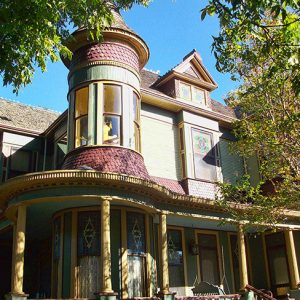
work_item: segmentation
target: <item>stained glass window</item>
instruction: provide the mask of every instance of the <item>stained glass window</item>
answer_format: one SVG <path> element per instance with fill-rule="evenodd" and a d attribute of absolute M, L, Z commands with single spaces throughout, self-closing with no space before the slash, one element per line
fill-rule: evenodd
<path fill-rule="evenodd" d="M 143 214 L 141 214 L 133 212 L 128 212 L 127 215 L 127 233 L 128 249 L 129 253 L 144 253 L 145 251 L 145 218 Z"/>
<path fill-rule="evenodd" d="M 170 286 L 173 287 L 177 287 L 184 286 L 184 273 L 183 258 L 182 239 L 182 235 L 181 231 L 177 230 L 173 230 L 169 229 L 167 232 L 168 248 L 168 256 L 169 270 L 169 274 Z"/>
<path fill-rule="evenodd" d="M 96 211 L 94 212 L 80 212 L 78 215 L 78 256 L 95 256 L 100 255 L 100 212 Z"/>
<path fill-rule="evenodd" d="M 210 180 L 212 181 L 216 180 L 216 165 L 215 152 L 212 146 L 212 134 L 193 128 L 192 131 L 193 156 L 194 160 L 194 166 L 195 178 L 202 179 Z"/>

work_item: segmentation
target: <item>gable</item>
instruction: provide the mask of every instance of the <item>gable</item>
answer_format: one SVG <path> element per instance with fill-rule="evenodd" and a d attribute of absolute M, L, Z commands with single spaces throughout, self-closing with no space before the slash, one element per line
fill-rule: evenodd
<path fill-rule="evenodd" d="M 200 73 L 200 72 L 195 69 L 196 68 L 191 65 L 188 65 L 186 69 L 183 73 L 183 74 L 194 77 L 195 78 L 202 80 L 204 80 L 203 76 Z"/>

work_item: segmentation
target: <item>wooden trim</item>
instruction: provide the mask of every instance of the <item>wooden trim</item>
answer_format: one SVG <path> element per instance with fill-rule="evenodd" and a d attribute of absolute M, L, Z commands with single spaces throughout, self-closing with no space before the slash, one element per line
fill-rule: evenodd
<path fill-rule="evenodd" d="M 146 247 L 146 274 L 146 287 L 147 293 L 145 294 L 149 297 L 150 297 L 154 296 L 152 294 L 153 286 L 151 278 L 152 272 L 151 273 L 152 260 L 153 258 L 151 257 L 150 250 L 151 246 L 150 245 L 150 230 L 149 225 L 150 223 L 149 218 L 149 214 L 145 214 L 145 221 Z"/>

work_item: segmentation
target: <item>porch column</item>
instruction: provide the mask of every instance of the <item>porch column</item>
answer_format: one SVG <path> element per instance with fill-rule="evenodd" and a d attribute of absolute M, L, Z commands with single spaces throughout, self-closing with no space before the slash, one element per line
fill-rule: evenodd
<path fill-rule="evenodd" d="M 101 204 L 101 265 L 102 279 L 101 290 L 98 294 L 100 300 L 116 300 L 117 293 L 112 290 L 111 271 L 111 255 L 110 232 L 110 197 L 103 197 Z"/>
<path fill-rule="evenodd" d="M 169 282 L 168 261 L 168 256 L 167 235 L 167 230 L 166 213 L 162 212 L 160 215 L 160 231 L 161 251 L 161 282 L 162 286 L 161 286 L 160 290 L 162 294 L 168 294 L 169 292 Z"/>
<path fill-rule="evenodd" d="M 17 218 L 14 230 L 13 242 L 12 263 L 12 272 L 11 291 L 10 296 L 11 298 L 18 297 L 28 297 L 23 291 L 24 262 L 25 241 L 26 219 L 26 206 L 20 205 L 17 210 Z"/>
<path fill-rule="evenodd" d="M 246 254 L 245 239 L 244 234 L 243 227 L 240 223 L 238 226 L 238 246 L 239 256 L 240 276 L 240 290 L 244 291 L 245 290 L 245 286 L 248 284 L 248 280 L 247 261 Z"/>
<path fill-rule="evenodd" d="M 101 206 L 101 229 L 102 233 L 101 236 L 101 249 L 102 271 L 102 288 L 101 292 L 104 293 L 110 293 L 114 291 L 112 291 L 111 272 L 111 264 L 110 229 L 110 201 L 107 199 L 103 199 Z"/>
<path fill-rule="evenodd" d="M 286 243 L 288 260 L 290 273 L 291 281 L 291 289 L 297 289 L 299 284 L 299 273 L 295 248 L 293 232 L 294 231 L 290 228 L 284 231 Z"/>

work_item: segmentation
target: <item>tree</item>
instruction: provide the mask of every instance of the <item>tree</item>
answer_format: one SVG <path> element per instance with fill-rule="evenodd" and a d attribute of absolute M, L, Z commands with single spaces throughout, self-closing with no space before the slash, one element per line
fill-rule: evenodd
<path fill-rule="evenodd" d="M 67 57 L 71 57 L 71 53 L 64 45 L 64 41 L 70 37 L 72 31 L 81 26 L 86 27 L 90 32 L 91 39 L 100 39 L 102 29 L 111 24 L 113 18 L 109 7 L 112 3 L 119 9 L 129 9 L 134 3 L 147 5 L 148 0 L 78 0 L 74 1 L 62 0 L 2 0 L 0 3 L 0 73 L 3 77 L 3 85 L 12 84 L 16 93 L 20 87 L 31 82 L 33 76 L 36 68 L 40 68 L 42 71 L 46 71 L 46 64 L 48 60 L 55 61 L 59 60 L 59 56 Z"/>
<path fill-rule="evenodd" d="M 300 190 L 299 186 L 300 174 L 300 58 L 300 1 L 288 0 L 272 0 L 253 1 L 231 0 L 211 0 L 207 6 L 202 10 L 202 19 L 208 14 L 217 14 L 220 22 L 220 36 L 214 37 L 213 50 L 217 60 L 217 67 L 220 72 L 231 72 L 233 79 L 241 82 L 240 86 L 228 95 L 226 100 L 228 105 L 238 110 L 240 119 L 233 124 L 237 141 L 233 146 L 233 150 L 244 157 L 258 156 L 260 164 L 259 168 L 262 179 L 258 186 L 251 186 L 249 176 L 245 176 L 241 181 L 234 185 L 225 183 L 220 185 L 222 197 L 221 205 L 236 219 L 257 222 L 273 223 L 286 220 L 285 209 L 299 209 Z M 238 209 L 240 203 L 246 205 L 247 209 Z"/>

